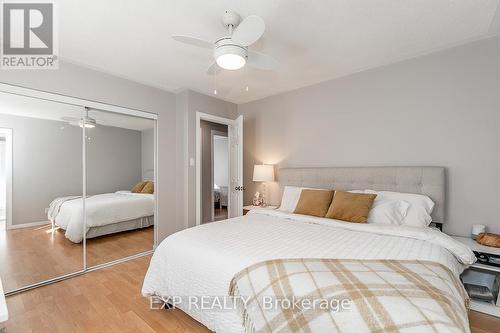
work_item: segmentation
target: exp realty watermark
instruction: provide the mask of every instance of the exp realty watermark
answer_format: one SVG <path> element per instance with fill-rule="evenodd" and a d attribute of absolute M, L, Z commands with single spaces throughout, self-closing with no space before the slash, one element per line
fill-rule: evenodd
<path fill-rule="evenodd" d="M 352 301 L 346 298 L 342 299 L 333 298 L 308 298 L 292 296 L 282 298 L 278 298 L 271 296 L 262 296 L 257 302 L 255 298 L 245 297 L 217 296 L 203 296 L 173 296 L 164 298 L 157 296 L 150 296 L 150 309 L 164 309 L 179 308 L 188 310 L 217 311 L 229 311 L 237 308 L 239 303 L 246 308 L 257 306 L 263 310 L 275 310 L 277 309 L 286 310 L 290 309 L 304 311 L 314 310 L 327 311 L 334 313 L 345 311 L 350 311 L 352 308 Z"/>
<path fill-rule="evenodd" d="M 8 1 L 1 1 L 1 38 L 0 69 L 58 69 L 58 46 L 56 6 L 54 2 L 50 1 Z"/>

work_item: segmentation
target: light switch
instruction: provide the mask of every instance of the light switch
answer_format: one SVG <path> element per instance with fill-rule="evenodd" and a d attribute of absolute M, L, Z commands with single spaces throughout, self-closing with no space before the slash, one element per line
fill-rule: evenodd
<path fill-rule="evenodd" d="M 195 160 L 192 156 L 189 160 L 189 166 L 193 167 L 194 165 L 195 167 Z"/>

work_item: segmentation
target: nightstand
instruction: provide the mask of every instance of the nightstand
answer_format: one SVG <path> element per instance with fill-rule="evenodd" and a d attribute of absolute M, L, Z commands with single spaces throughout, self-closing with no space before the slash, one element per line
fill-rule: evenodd
<path fill-rule="evenodd" d="M 245 215 L 251 210 L 273 210 L 279 208 L 276 206 L 271 206 L 269 205 L 264 207 L 260 206 L 256 206 L 251 205 L 247 206 L 244 206 L 243 209 L 243 215 Z"/>
<path fill-rule="evenodd" d="M 463 244 L 467 245 L 476 255 L 480 254 L 484 255 L 482 257 L 489 255 L 500 256 L 500 248 L 490 247 L 482 245 L 478 243 L 474 240 L 472 238 L 466 237 L 450 236 L 454 239 L 458 241 Z M 471 310 L 473 310 L 495 316 L 500 318 L 500 307 L 488 302 L 479 301 L 471 299 L 470 306 Z M 478 261 L 468 268 L 473 269 L 479 271 L 486 271 L 495 273 L 500 274 L 500 266 L 487 265 Z"/>

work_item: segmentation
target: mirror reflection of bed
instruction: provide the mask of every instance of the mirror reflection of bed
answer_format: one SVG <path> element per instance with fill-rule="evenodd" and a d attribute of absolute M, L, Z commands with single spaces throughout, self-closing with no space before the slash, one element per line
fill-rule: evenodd
<path fill-rule="evenodd" d="M 154 138 L 155 124 L 154 120 L 59 103 L 9 94 L 0 92 L 0 275 L 6 292 L 84 270 L 84 241 L 86 245 L 86 266 L 90 267 L 151 250 L 154 243 L 155 186 Z M 83 199 L 85 174 L 87 198 Z M 86 134 L 84 139 L 83 132 L 84 125 Z M 84 152 L 86 157 L 84 170 Z"/>
<path fill-rule="evenodd" d="M 87 130 L 87 193 L 89 197 L 86 201 L 87 251 L 87 265 L 92 266 L 153 249 L 154 197 L 154 121 L 130 116 L 119 115 L 102 111 L 93 110 L 92 116 L 98 118 L 107 118 L 116 120 L 116 125 L 106 127 L 104 132 L 91 129 Z M 113 137 L 110 141 L 109 134 Z"/>

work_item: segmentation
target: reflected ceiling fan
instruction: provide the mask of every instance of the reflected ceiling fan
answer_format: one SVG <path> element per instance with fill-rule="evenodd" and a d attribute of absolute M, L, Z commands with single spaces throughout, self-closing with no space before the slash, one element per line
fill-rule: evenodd
<path fill-rule="evenodd" d="M 97 124 L 97 121 L 89 116 L 89 108 L 85 107 L 85 109 L 86 113 L 84 117 L 80 118 L 72 117 L 61 117 L 61 120 L 66 122 L 70 125 L 74 126 L 78 126 L 82 128 L 84 127 L 87 128 L 95 128 Z"/>
<path fill-rule="evenodd" d="M 237 70 L 247 65 L 258 69 L 267 70 L 272 70 L 277 67 L 278 63 L 273 57 L 254 51 L 249 50 L 248 47 L 260 39 L 265 30 L 265 25 L 264 21 L 261 17 L 254 15 L 250 15 L 241 21 L 240 15 L 235 12 L 230 10 L 226 10 L 222 18 L 222 23 L 228 30 L 228 34 L 216 40 L 214 43 L 194 37 L 181 35 L 173 35 L 172 38 L 177 41 L 195 46 L 213 50 L 215 62 L 210 65 L 207 71 L 208 75 L 213 75 L 218 72 L 220 68 L 228 70 Z"/>

